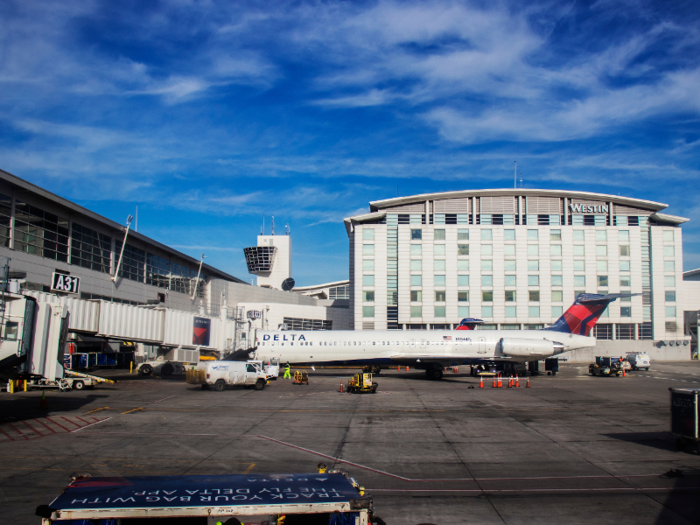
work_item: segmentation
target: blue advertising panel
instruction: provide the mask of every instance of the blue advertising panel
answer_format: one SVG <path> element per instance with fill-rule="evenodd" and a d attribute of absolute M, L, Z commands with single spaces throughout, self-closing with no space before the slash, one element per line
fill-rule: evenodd
<path fill-rule="evenodd" d="M 211 319 L 198 317 L 194 317 L 193 330 L 193 345 L 202 346 L 209 346 L 211 329 Z"/>

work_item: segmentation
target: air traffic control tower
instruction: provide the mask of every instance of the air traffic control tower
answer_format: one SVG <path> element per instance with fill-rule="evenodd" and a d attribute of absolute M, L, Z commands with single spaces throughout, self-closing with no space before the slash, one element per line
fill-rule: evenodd
<path fill-rule="evenodd" d="M 257 240 L 257 246 L 244 248 L 244 252 L 249 273 L 257 275 L 257 286 L 286 290 L 291 290 L 294 284 L 291 278 L 291 238 L 288 233 L 284 235 L 258 235 Z"/>

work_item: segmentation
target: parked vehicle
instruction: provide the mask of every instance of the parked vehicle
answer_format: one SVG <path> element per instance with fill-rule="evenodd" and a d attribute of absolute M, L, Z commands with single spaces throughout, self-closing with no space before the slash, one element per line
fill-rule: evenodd
<path fill-rule="evenodd" d="M 632 370 L 644 370 L 648 371 L 650 368 L 650 359 L 646 352 L 628 352 L 625 359 L 628 363 L 629 362 Z"/>
<path fill-rule="evenodd" d="M 596 362 L 589 365 L 589 372 L 591 375 L 606 376 L 614 375 L 619 376 L 623 375 L 623 371 L 628 370 L 631 368 L 630 364 L 622 358 L 601 356 L 596 356 Z"/>
<path fill-rule="evenodd" d="M 212 388 L 216 391 L 224 391 L 227 386 L 244 386 L 258 390 L 264 389 L 267 383 L 267 376 L 263 369 L 261 361 L 224 361 L 214 361 L 200 362 L 196 369 L 187 370 L 186 380 L 188 384 L 200 384 L 203 389 Z"/>

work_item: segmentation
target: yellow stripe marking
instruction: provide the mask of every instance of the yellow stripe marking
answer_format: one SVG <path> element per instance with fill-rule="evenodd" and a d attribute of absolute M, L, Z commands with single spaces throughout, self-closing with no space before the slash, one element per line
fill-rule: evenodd
<path fill-rule="evenodd" d="M 136 411 L 140 411 L 145 409 L 142 407 L 138 407 L 140 408 L 137 408 L 120 413 L 123 414 L 127 414 L 132 413 Z"/>
<path fill-rule="evenodd" d="M 86 414 L 91 414 L 100 411 L 108 409 L 110 409 L 110 407 L 101 407 L 103 408 L 99 408 L 86 412 Z"/>
<path fill-rule="evenodd" d="M 247 469 L 243 472 L 243 475 L 245 475 L 249 473 L 253 468 L 255 465 L 255 463 L 251 463 Z"/>

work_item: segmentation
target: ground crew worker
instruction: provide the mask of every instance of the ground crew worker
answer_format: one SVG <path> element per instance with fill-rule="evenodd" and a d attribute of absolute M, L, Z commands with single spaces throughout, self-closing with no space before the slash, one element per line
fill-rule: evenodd
<path fill-rule="evenodd" d="M 290 369 L 290 365 L 288 361 L 285 365 L 285 369 L 283 377 L 283 379 L 291 379 Z"/>

